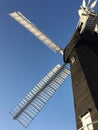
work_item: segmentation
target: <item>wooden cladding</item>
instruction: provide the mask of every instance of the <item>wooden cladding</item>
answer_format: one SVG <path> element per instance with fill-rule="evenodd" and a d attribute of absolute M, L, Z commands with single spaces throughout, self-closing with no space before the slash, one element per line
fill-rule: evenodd
<path fill-rule="evenodd" d="M 77 127 L 78 129 L 82 127 L 82 123 L 80 119 L 80 116 L 87 112 L 89 110 L 91 110 L 91 114 L 92 122 L 98 121 L 98 35 L 96 35 L 96 34 L 92 36 L 87 34 L 87 38 L 85 33 L 85 37 L 81 38 L 71 53 L 69 57 L 69 59 L 71 67 L 72 80 L 73 88 L 73 92 L 75 105 L 76 115 Z M 96 123 L 96 126 L 94 123 L 94 130 L 98 130 L 98 123 Z M 75 60 L 74 61 L 74 62 L 71 61 Z M 93 39 L 95 40 L 90 40 Z M 73 58 L 74 56 L 74 60 Z"/>

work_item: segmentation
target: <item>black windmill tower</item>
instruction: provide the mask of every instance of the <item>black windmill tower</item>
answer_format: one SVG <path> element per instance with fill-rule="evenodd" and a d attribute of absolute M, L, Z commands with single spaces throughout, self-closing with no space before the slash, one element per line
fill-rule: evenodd
<path fill-rule="evenodd" d="M 51 40 L 44 34 L 32 23 L 24 16 L 19 12 L 16 12 L 10 13 L 11 18 L 12 17 L 21 24 L 28 30 L 33 34 L 40 40 L 55 52 L 59 52 L 63 55 L 64 59 L 64 65 L 59 65 L 59 64 L 53 68 L 53 70 L 48 73 L 27 95 L 17 105 L 14 109 L 10 112 L 14 119 L 18 120 L 23 126 L 27 127 L 30 123 L 40 111 L 50 98 L 52 96 L 67 77 L 70 74 L 70 70 L 66 69 L 65 67 L 67 63 L 70 63 L 71 73 L 72 79 L 73 91 L 75 107 L 76 116 L 77 128 L 79 130 L 98 130 L 98 22 L 98 14 L 94 12 L 94 8 L 97 2 L 97 0 L 96 0 L 92 3 L 91 4 L 89 0 L 87 6 L 85 0 L 83 0 L 81 7 L 78 12 L 80 17 L 79 22 L 76 29 L 74 34 L 70 41 L 64 50 L 63 50 Z"/>

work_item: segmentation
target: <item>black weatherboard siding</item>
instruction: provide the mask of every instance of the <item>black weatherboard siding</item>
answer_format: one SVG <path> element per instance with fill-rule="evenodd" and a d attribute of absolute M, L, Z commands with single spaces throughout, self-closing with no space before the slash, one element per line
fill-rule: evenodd
<path fill-rule="evenodd" d="M 97 121 L 98 121 L 98 34 L 94 33 L 93 35 L 88 32 L 85 32 L 80 38 L 77 43 L 75 47 L 73 49 L 69 55 L 69 59 L 68 61 L 70 62 L 72 78 L 73 90 L 74 99 L 75 105 L 76 117 L 77 125 L 77 129 L 81 128 L 82 126 L 82 124 L 80 118 L 83 114 L 89 111 L 90 111 L 92 120 L 92 122 Z M 97 123 L 92 126 L 94 126 L 94 130 L 98 130 L 98 123 Z M 70 46 L 69 48 L 71 48 Z"/>

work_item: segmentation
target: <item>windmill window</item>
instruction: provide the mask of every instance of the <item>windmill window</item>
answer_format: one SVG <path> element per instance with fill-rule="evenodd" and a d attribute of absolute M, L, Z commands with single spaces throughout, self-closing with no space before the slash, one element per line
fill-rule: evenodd
<path fill-rule="evenodd" d="M 91 117 L 91 113 L 89 112 L 88 111 L 85 115 L 81 116 L 81 120 L 83 127 L 82 126 L 83 129 L 81 130 L 94 130 L 92 121 Z"/>
<path fill-rule="evenodd" d="M 74 64 L 75 61 L 75 57 L 73 57 L 75 56 L 71 57 L 71 64 Z"/>

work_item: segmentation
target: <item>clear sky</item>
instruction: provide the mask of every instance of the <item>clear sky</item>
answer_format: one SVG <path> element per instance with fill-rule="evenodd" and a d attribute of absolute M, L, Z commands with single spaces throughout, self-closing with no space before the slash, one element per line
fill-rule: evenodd
<path fill-rule="evenodd" d="M 32 87 L 36 85 L 52 68 L 58 64 L 63 64 L 63 59 L 61 55 L 53 53 L 50 49 L 43 44 L 34 36 L 22 26 L 9 16 L 8 14 L 14 11 L 19 11 L 32 21 L 35 25 L 60 46 L 64 49 L 71 37 L 75 30 L 79 17 L 77 12 L 79 8 L 82 1 L 80 0 L 0 0 L 0 130 L 24 130 L 24 127 L 20 125 L 17 121 L 14 121 L 9 113 L 14 106 L 32 89 Z M 42 110 L 36 118 L 35 118 L 27 129 L 30 130 L 76 130 L 75 117 L 73 101 L 72 88 L 71 77 L 69 76 L 54 96 L 50 99 L 48 103 Z M 98 12 L 98 3 L 96 9 Z"/>

